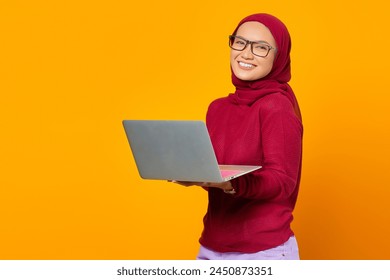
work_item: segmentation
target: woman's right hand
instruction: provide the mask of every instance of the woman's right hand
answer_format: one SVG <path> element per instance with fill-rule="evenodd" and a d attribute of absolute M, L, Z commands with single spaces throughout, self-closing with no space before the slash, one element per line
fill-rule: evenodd
<path fill-rule="evenodd" d="M 197 182 L 180 181 L 172 180 L 168 180 L 168 182 L 170 182 L 181 185 L 186 187 L 193 186 L 201 186 L 203 187 L 205 183 Z"/>

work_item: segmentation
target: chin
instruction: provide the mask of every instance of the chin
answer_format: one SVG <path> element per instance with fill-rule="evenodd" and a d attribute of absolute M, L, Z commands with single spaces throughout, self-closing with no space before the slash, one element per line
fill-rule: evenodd
<path fill-rule="evenodd" d="M 239 69 L 239 70 L 234 71 L 234 69 L 233 68 L 233 72 L 238 79 L 245 81 L 255 81 L 260 79 L 266 76 L 267 75 L 263 75 L 263 73 L 253 73 L 248 71 L 243 73 L 243 71 Z"/>
<path fill-rule="evenodd" d="M 254 81 L 258 79 L 253 77 L 252 76 L 244 75 L 239 75 L 235 74 L 238 79 L 245 81 Z"/>

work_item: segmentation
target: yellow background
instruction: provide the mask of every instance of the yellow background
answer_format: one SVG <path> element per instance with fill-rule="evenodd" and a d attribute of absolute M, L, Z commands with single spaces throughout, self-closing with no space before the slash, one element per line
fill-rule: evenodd
<path fill-rule="evenodd" d="M 292 62 L 293 77 L 291 82 L 301 106 L 305 127 L 302 183 L 293 226 L 298 238 L 302 259 L 390 259 L 389 159 L 390 155 L 389 76 L 390 50 L 388 7 L 383 0 L 327 1 L 229 1 L 127 1 L 123 0 L 89 1 L 16 1 L 0 1 L 0 259 L 194 259 L 198 249 L 198 241 L 207 204 L 206 192 L 196 188 L 185 188 L 164 182 L 140 180 L 121 123 L 123 119 L 204 119 L 208 104 L 214 99 L 233 91 L 230 81 L 227 38 L 242 17 L 257 12 L 267 12 L 277 16 L 286 23 L 293 39 Z"/>

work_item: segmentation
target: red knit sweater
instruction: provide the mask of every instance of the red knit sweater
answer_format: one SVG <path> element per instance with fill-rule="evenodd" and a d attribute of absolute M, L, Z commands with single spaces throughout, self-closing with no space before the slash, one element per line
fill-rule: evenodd
<path fill-rule="evenodd" d="M 286 96 L 279 93 L 275 93 L 264 96 L 252 104 L 238 104 L 232 95 L 216 100 L 210 105 L 207 115 L 206 122 L 219 164 L 261 165 L 262 169 L 232 180 L 232 184 L 236 191 L 236 195 L 226 194 L 221 190 L 212 188 L 208 189 L 209 199 L 208 210 L 204 218 L 204 229 L 199 242 L 204 246 L 218 252 L 237 252 L 250 253 L 268 249 L 283 244 L 293 233 L 289 225 L 293 219 L 292 212 L 296 203 L 301 170 L 302 138 L 303 131 L 301 122 L 294 112 L 293 106 Z"/>

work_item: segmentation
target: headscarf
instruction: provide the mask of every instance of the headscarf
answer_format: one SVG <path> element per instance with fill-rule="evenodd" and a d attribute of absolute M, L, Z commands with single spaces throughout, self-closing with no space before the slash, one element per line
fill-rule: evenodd
<path fill-rule="evenodd" d="M 260 79 L 253 81 L 245 81 L 238 78 L 235 75 L 232 70 L 232 82 L 236 89 L 235 94 L 229 95 L 239 104 L 245 104 L 249 106 L 266 95 L 274 93 L 281 93 L 287 97 L 293 105 L 296 115 L 301 118 L 300 110 L 296 98 L 292 89 L 288 83 L 291 78 L 291 66 L 290 59 L 291 41 L 289 33 L 285 25 L 277 18 L 271 15 L 263 13 L 251 15 L 241 20 L 233 33 L 234 36 L 238 29 L 243 23 L 253 21 L 261 23 L 265 25 L 269 29 L 275 40 L 277 49 L 271 72 L 266 76 Z"/>

